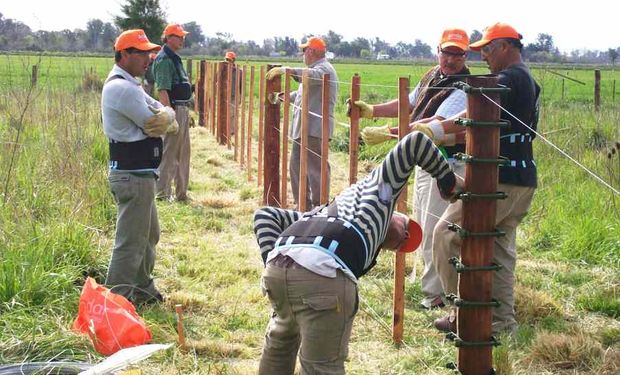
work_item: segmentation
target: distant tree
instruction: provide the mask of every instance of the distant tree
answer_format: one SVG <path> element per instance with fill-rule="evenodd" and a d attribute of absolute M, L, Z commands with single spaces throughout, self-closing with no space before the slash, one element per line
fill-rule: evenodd
<path fill-rule="evenodd" d="M 282 38 L 280 37 L 274 37 L 274 45 L 275 51 L 279 52 L 286 56 L 292 56 L 296 55 L 299 49 L 297 41 L 293 38 L 287 36 Z"/>
<path fill-rule="evenodd" d="M 125 4 L 120 7 L 123 15 L 114 17 L 114 22 L 119 29 L 123 30 L 140 28 L 144 30 L 150 41 L 154 42 L 158 42 L 164 29 L 166 23 L 165 14 L 161 8 L 159 0 L 125 0 Z"/>
<path fill-rule="evenodd" d="M 116 37 L 120 34 L 120 30 L 116 26 L 109 22 L 106 22 L 103 27 L 101 38 L 101 49 L 105 51 L 112 50 Z"/>
<path fill-rule="evenodd" d="M 382 53 L 387 53 L 390 46 L 387 42 L 383 40 L 378 37 L 375 37 L 375 39 L 372 43 L 372 50 L 375 54 Z"/>
<path fill-rule="evenodd" d="M 369 54 L 371 49 L 369 40 L 366 39 L 361 37 L 357 38 L 351 42 L 352 53 L 353 53 L 352 57 L 361 57 L 361 51 L 363 50 L 367 50 Z"/>
<path fill-rule="evenodd" d="M 87 22 L 86 29 L 86 33 L 87 35 L 86 46 L 84 46 L 88 49 L 95 50 L 100 49 L 102 45 L 102 39 L 104 27 L 104 22 L 99 19 L 91 19 Z"/>
<path fill-rule="evenodd" d="M 201 26 L 194 21 L 186 23 L 182 25 L 185 31 L 189 32 L 185 39 L 185 47 L 200 46 L 204 46 L 206 41 Z"/>
<path fill-rule="evenodd" d="M 612 64 L 613 67 L 618 57 L 618 51 L 617 49 L 609 48 L 608 51 L 609 58 Z"/>
<path fill-rule="evenodd" d="M 338 55 L 342 55 L 341 51 L 340 50 L 340 44 L 342 40 L 342 35 L 338 34 L 335 32 L 331 30 L 329 30 L 327 34 L 328 35 L 323 36 L 324 39 L 327 45 L 328 50 L 333 52 Z"/>
<path fill-rule="evenodd" d="M 360 50 L 359 57 L 365 59 L 370 59 L 371 55 L 371 54 L 370 50 L 364 48 Z"/>
<path fill-rule="evenodd" d="M 469 35 L 470 43 L 473 43 L 478 41 L 482 39 L 483 35 L 479 30 L 475 30 Z"/>

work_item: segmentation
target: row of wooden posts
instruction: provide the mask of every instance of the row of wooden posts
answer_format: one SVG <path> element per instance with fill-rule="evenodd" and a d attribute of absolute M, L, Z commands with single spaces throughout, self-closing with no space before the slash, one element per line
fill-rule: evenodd
<path fill-rule="evenodd" d="M 234 149 L 235 160 L 248 171 L 248 180 L 252 180 L 252 162 L 255 66 L 235 66 L 228 62 L 212 63 L 200 61 L 197 71 L 195 108 L 199 115 L 199 124 L 209 129 L 221 145 Z M 269 81 L 265 81 L 265 72 L 276 65 L 260 66 L 259 77 L 259 89 L 257 157 L 257 183 L 263 186 L 263 204 L 286 207 L 289 110 L 290 72 L 284 74 L 283 122 L 280 117 L 280 102 L 274 99 L 282 89 L 282 81 L 279 76 Z M 465 375 L 490 374 L 492 366 L 492 345 L 485 345 L 491 336 L 491 308 L 458 309 L 458 340 L 462 343 L 483 343 L 483 345 L 458 345 L 458 369 Z M 396 252 L 394 268 L 393 319 L 392 334 L 394 343 L 401 344 L 403 337 L 405 273 L 406 253 Z M 459 274 L 459 294 L 463 299 L 477 303 L 491 300 L 492 273 L 488 271 Z M 469 155 L 479 158 L 497 158 L 499 153 L 499 129 L 468 129 L 466 151 Z M 480 232 L 493 232 L 495 224 L 495 201 L 474 201 L 465 202 L 463 228 L 473 228 Z M 497 187 L 497 166 L 478 169 L 467 163 L 465 187 L 468 192 L 483 194 L 495 193 Z M 487 266 L 492 262 L 493 242 L 472 237 L 463 241 L 462 263 L 474 268 Z M 309 115 L 308 90 L 303 90 L 301 116 L 300 210 L 305 210 L 305 169 L 307 157 L 307 126 Z M 349 122 L 349 183 L 355 183 L 357 179 L 358 143 L 360 114 L 358 107 L 352 106 Z M 398 118 L 399 140 L 408 134 L 410 78 L 400 77 L 398 81 Z M 499 108 L 477 95 L 468 96 L 468 112 L 473 120 L 494 121 L 499 120 Z M 326 173 L 328 156 L 327 137 L 322 137 L 321 157 L 322 163 L 322 181 L 321 202 L 327 202 Z M 361 77 L 356 74 L 351 79 L 351 101 L 358 100 L 360 96 Z M 322 78 L 323 102 L 323 113 L 328 113 L 329 75 Z M 497 78 L 478 77 L 472 82 L 479 87 L 496 87 Z M 408 213 L 406 186 L 396 205 L 397 211 Z M 328 128 L 328 116 L 322 116 L 322 127 L 325 135 Z M 237 82 L 236 96 L 232 95 L 232 78 L 234 74 Z M 308 88 L 308 74 L 304 74 L 301 82 Z M 489 93 L 491 99 L 499 101 L 499 93 Z M 246 96 L 246 86 L 250 92 Z"/>

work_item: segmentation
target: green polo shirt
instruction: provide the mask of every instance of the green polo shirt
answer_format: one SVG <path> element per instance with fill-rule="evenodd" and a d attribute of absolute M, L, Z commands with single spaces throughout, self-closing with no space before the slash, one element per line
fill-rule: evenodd
<path fill-rule="evenodd" d="M 188 76 L 184 68 L 181 63 L 178 70 L 175 66 L 173 60 L 166 56 L 156 59 L 153 64 L 153 71 L 155 78 L 155 86 L 157 91 L 162 90 L 171 90 L 173 85 L 185 82 L 189 82 Z"/>

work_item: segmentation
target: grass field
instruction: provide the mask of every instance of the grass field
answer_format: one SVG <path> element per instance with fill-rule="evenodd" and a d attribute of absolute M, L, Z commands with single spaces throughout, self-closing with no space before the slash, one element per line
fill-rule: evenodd
<path fill-rule="evenodd" d="M 99 360 L 88 340 L 70 331 L 85 274 L 104 278 L 114 232 L 115 209 L 106 179 L 107 144 L 100 127 L 99 93 L 80 89 L 85 71 L 104 78 L 113 59 L 21 56 L 0 56 L 0 294 L 0 364 L 55 360 Z M 531 211 L 519 233 L 519 260 L 517 274 L 517 311 L 521 328 L 513 338 L 503 338 L 504 345 L 495 350 L 495 364 L 501 374 L 617 374 L 620 366 L 620 199 L 539 139 L 535 144 L 540 183 Z M 140 310 L 154 334 L 154 342 L 175 342 L 174 303 L 186 305 L 185 321 L 190 350 L 182 353 L 177 347 L 142 364 L 143 374 L 255 374 L 270 310 L 258 287 L 262 265 L 252 230 L 251 216 L 263 193 L 235 164 L 232 152 L 218 145 L 205 129 L 196 128 L 191 131 L 193 153 L 190 191 L 193 201 L 188 205 L 158 202 L 162 232 L 155 273 L 159 287 L 170 297 L 166 305 Z M 455 348 L 432 328 L 432 320 L 443 313 L 422 311 L 416 307 L 422 295 L 418 281 L 406 285 L 405 344 L 397 349 L 390 342 L 392 271 L 392 255 L 383 253 L 378 266 L 360 282 L 360 311 L 355 322 L 347 370 L 351 374 L 449 374 L 444 365 L 456 360 Z M 538 68 L 533 72 L 544 88 L 544 103 L 539 129 L 548 139 L 620 190 L 620 149 L 612 150 L 620 139 L 620 106 L 613 102 L 610 90 L 616 71 L 603 70 L 603 108 L 598 114 L 592 110 L 593 71 L 582 69 L 553 69 L 586 82 L 586 86 L 566 81 L 563 101 L 560 78 Z M 344 101 L 348 96 L 350 76 L 356 72 L 362 76 L 362 99 L 374 103 L 395 97 L 398 76 L 410 76 L 414 83 L 428 66 L 368 65 L 336 64 L 341 83 L 337 119 L 346 122 Z M 331 157 L 334 179 L 331 192 L 338 192 L 347 185 L 347 155 L 339 151 L 347 140 L 347 129 L 338 126 Z M 388 146 L 361 149 L 360 176 L 367 172 L 378 158 L 384 155 Z M 40 75 L 37 88 L 29 90 L 31 64 L 40 63 Z M 408 269 L 421 270 L 421 260 L 409 256 Z M 364 119 L 363 126 L 376 124 Z"/>

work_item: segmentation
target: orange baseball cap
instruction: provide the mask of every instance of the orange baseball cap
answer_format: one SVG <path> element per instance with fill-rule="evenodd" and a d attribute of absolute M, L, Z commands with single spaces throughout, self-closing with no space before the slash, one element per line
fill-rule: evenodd
<path fill-rule="evenodd" d="M 465 51 L 469 50 L 469 39 L 468 35 L 463 29 L 446 29 L 443 33 L 439 45 L 441 49 L 453 46 Z"/>
<path fill-rule="evenodd" d="M 308 39 L 306 42 L 299 45 L 300 48 L 309 48 L 319 50 L 326 50 L 326 45 L 325 41 L 321 38 L 316 36 Z"/>
<path fill-rule="evenodd" d="M 408 253 L 417 250 L 422 241 L 422 236 L 423 234 L 422 229 L 418 223 L 410 218 L 409 218 L 407 234 L 408 236 L 407 238 L 399 248 L 398 251 Z"/>
<path fill-rule="evenodd" d="M 180 37 L 185 37 L 189 32 L 184 31 L 183 27 L 179 24 L 170 24 L 169 25 L 168 24 L 164 30 L 163 35 L 163 36 L 167 36 L 174 35 Z"/>
<path fill-rule="evenodd" d="M 129 48 L 133 48 L 144 51 L 159 50 L 162 48 L 158 45 L 150 42 L 144 31 L 141 29 L 133 29 L 131 30 L 127 30 L 121 33 L 117 38 L 114 45 L 114 50 L 119 51 L 124 50 Z"/>
<path fill-rule="evenodd" d="M 471 50 L 477 51 L 494 40 L 503 38 L 518 39 L 518 40 L 522 39 L 522 35 L 516 31 L 513 27 L 507 24 L 499 22 L 495 24 L 486 28 L 485 27 L 483 38 L 480 40 L 469 45 Z"/>
<path fill-rule="evenodd" d="M 236 59 L 236 55 L 235 52 L 231 51 L 227 51 L 225 55 L 225 59 L 235 60 Z"/>

